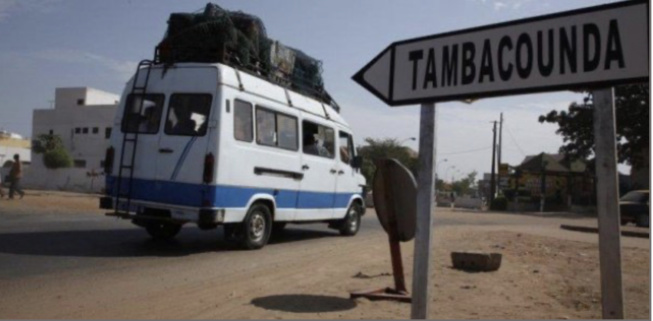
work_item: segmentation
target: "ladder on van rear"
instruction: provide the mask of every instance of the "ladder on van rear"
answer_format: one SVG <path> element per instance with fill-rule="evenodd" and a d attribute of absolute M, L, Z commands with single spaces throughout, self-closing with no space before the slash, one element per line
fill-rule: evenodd
<path fill-rule="evenodd" d="M 124 132 L 118 171 L 116 193 L 116 203 L 114 215 L 118 217 L 129 217 L 129 211 L 131 207 L 134 169 L 139 133 L 138 127 L 134 132 Z M 145 101 L 144 97 L 146 94 L 152 67 L 155 63 L 150 60 L 143 60 L 138 64 L 132 85 L 131 96 L 142 96 L 143 99 L 139 99 L 138 109 L 130 115 L 140 115 Z M 144 70 L 146 71 L 145 78 L 142 86 L 139 86 L 140 73 Z M 132 150 L 131 157 L 125 157 L 125 151 L 128 145 L 132 145 Z M 122 201 L 125 205 L 124 210 L 119 206 Z M 130 108 L 133 106 L 125 106 L 125 108 Z M 125 103 L 129 103 L 128 99 Z M 126 184 L 122 183 L 126 181 Z"/>

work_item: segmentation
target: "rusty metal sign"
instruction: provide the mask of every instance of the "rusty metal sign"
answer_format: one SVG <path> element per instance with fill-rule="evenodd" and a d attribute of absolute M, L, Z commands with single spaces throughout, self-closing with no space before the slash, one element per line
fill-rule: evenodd
<path fill-rule="evenodd" d="M 384 159 L 377 162 L 377 170 L 374 177 L 373 190 L 373 196 L 376 212 L 380 222 L 386 232 L 392 237 L 396 236 L 398 241 L 404 242 L 412 240 L 415 236 L 416 218 L 416 205 L 417 185 L 415 179 L 409 170 L 396 159 Z"/>
<path fill-rule="evenodd" d="M 373 195 L 376 212 L 379 219 L 388 236 L 395 288 L 389 287 L 367 291 L 359 291 L 350 293 L 351 298 L 365 297 L 371 300 L 394 300 L 402 302 L 411 302 L 412 298 L 406 289 L 401 252 L 400 242 L 405 242 L 414 238 L 416 221 L 416 205 L 417 185 L 415 179 L 408 169 L 395 159 L 382 159 L 376 163 L 376 171 L 373 186 Z"/>

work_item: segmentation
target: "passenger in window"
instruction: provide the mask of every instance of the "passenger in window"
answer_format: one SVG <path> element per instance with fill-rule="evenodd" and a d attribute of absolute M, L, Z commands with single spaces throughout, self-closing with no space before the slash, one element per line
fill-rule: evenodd
<path fill-rule="evenodd" d="M 174 111 L 177 121 L 172 129 L 172 134 L 177 135 L 196 135 L 196 123 L 191 117 L 191 113 L 187 109 L 182 107 L 183 108 L 178 108 L 174 109 Z"/>
<path fill-rule="evenodd" d="M 266 115 L 259 118 L 258 127 L 258 134 L 257 138 L 259 143 L 266 145 L 272 145 L 272 146 L 276 145 L 276 134 L 274 116 L 272 115 Z"/>
<path fill-rule="evenodd" d="M 143 118 L 139 126 L 139 132 L 144 133 L 154 133 L 158 131 L 158 124 L 160 116 L 157 112 L 155 106 L 146 108 L 142 117 Z"/>
<path fill-rule="evenodd" d="M 326 157 L 331 157 L 331 156 L 327 149 L 319 144 L 319 141 L 315 139 L 314 135 L 313 134 L 309 134 L 304 137 L 304 144 L 303 149 L 304 153 L 314 155 Z"/>
<path fill-rule="evenodd" d="M 350 163 L 350 157 L 349 152 L 346 146 L 341 146 L 340 149 L 340 156 L 342 161 L 348 164 Z"/>

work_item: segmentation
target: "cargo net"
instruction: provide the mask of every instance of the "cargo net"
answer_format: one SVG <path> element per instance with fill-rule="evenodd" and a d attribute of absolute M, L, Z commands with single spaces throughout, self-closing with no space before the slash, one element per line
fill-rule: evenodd
<path fill-rule="evenodd" d="M 167 31 L 163 40 L 157 45 L 155 61 L 167 65 L 183 62 L 223 63 L 255 74 L 265 79 L 319 100 L 333 106 L 339 112 L 339 107 L 325 90 L 322 75 L 322 63 L 300 51 L 268 38 L 264 24 L 258 17 L 244 13 L 225 10 L 215 4 L 208 3 L 202 13 L 172 13 L 169 18 Z"/>

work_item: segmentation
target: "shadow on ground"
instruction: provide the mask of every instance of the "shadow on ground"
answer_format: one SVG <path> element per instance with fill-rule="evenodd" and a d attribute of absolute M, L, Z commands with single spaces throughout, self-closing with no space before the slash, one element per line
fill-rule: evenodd
<path fill-rule="evenodd" d="M 10 233 L 0 234 L 0 253 L 27 255 L 84 257 L 177 257 L 209 252 L 236 251 L 241 250 L 235 243 L 224 241 L 222 228 L 210 231 L 200 231 L 194 227 L 183 228 L 177 239 L 166 241 L 153 241 L 144 230 L 136 228 L 126 229 L 94 230 L 80 230 L 41 232 Z M 317 231 L 290 228 L 285 230 L 283 234 L 271 238 L 269 245 L 280 244 L 337 236 L 335 232 Z"/>
<path fill-rule="evenodd" d="M 355 301 L 348 299 L 338 297 L 317 295 L 275 295 L 252 299 L 251 303 L 255 306 L 268 310 L 273 310 L 285 312 L 300 313 L 316 313 L 333 312 L 350 310 L 356 307 Z"/>

